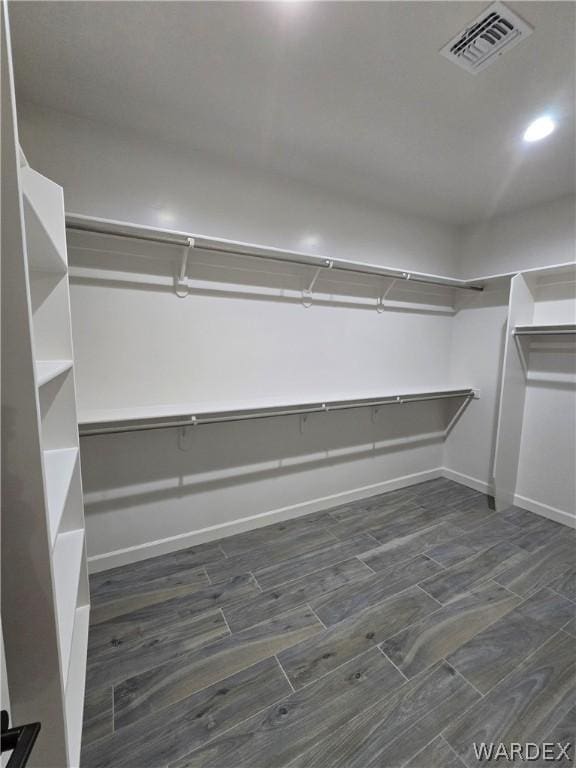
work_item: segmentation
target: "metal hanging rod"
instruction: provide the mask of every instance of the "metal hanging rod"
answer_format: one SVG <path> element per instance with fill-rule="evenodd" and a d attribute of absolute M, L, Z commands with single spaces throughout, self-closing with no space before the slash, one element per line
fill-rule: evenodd
<path fill-rule="evenodd" d="M 243 256 L 354 273 L 385 277 L 413 282 L 474 291 L 482 291 L 484 286 L 469 281 L 403 270 L 341 259 L 335 259 L 243 243 L 148 227 L 134 224 L 72 214 L 66 214 L 66 230 L 92 233 L 190 248 L 190 241 L 193 240 L 194 247 L 200 250 L 235 256 Z"/>
<path fill-rule="evenodd" d="M 576 324 L 562 324 L 558 325 L 520 325 L 516 326 L 513 333 L 517 336 L 527 336 L 550 335 L 558 336 L 559 335 L 572 335 L 576 334 Z"/>
<path fill-rule="evenodd" d="M 274 407 L 267 407 L 192 414 L 180 414 L 170 417 L 151 417 L 87 423 L 80 423 L 80 436 L 85 437 L 99 435 L 171 428 L 191 427 L 200 425 L 250 420 L 293 415 L 303 415 L 370 407 L 374 408 L 388 405 L 456 398 L 475 398 L 475 390 L 468 388 L 460 389 L 389 396 L 381 398 L 366 398 L 358 400 L 344 400 L 297 404 Z"/>

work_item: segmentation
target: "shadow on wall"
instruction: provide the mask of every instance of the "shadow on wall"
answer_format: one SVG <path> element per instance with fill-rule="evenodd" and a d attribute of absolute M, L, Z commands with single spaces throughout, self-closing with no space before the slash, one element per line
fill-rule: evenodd
<path fill-rule="evenodd" d="M 196 249 L 188 258 L 186 271 L 189 293 L 193 295 L 230 296 L 252 300 L 302 303 L 302 292 L 312 286 L 315 303 L 374 310 L 377 302 L 385 296 L 384 307 L 388 310 L 446 314 L 453 315 L 454 289 L 390 278 L 340 272 L 324 269 L 316 275 L 315 267 L 268 261 L 258 261 L 252 258 L 217 254 Z M 69 257 L 72 270 L 72 282 L 97 284 L 109 288 L 129 288 L 134 290 L 174 292 L 174 282 L 180 272 L 184 248 L 153 243 L 124 241 L 99 235 L 89 235 L 70 232 L 68 236 Z"/>
<path fill-rule="evenodd" d="M 178 428 L 145 432 L 82 438 L 81 444 L 83 481 L 87 514 L 91 515 L 176 498 L 193 498 L 202 493 L 219 491 L 230 487 L 255 486 L 262 481 L 291 479 L 298 482 L 298 475 L 322 468 L 334 470 L 324 487 L 318 489 L 317 498 L 421 471 L 422 462 L 427 470 L 437 468 L 441 462 L 419 456 L 418 470 L 409 456 L 433 446 L 441 446 L 447 429 L 462 414 L 466 400 L 443 401 L 385 406 L 374 413 L 372 409 L 312 415 L 304 422 L 297 415 L 247 422 L 208 425 L 186 428 L 185 434 Z M 292 487 L 290 502 L 309 500 L 298 486 Z M 279 499 L 273 499 L 269 507 L 274 507 Z M 359 473 L 357 463 L 364 463 Z M 282 495 L 284 484 L 277 489 Z"/>

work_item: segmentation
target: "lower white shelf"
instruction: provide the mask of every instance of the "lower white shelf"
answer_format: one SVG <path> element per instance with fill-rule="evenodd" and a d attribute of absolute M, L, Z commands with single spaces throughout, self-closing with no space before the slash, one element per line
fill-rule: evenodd
<path fill-rule="evenodd" d="M 45 475 L 51 544 L 54 545 L 62 517 L 79 451 L 78 448 L 66 448 L 62 449 L 48 450 L 43 451 Z"/>
<path fill-rule="evenodd" d="M 78 591 L 81 567 L 84 549 L 84 530 L 80 529 L 58 534 L 54 549 L 53 562 L 54 585 L 56 601 L 56 607 L 64 684 L 66 685 L 68 671 L 69 669 Z"/>
<path fill-rule="evenodd" d="M 69 669 L 67 678 L 65 710 L 66 714 L 69 764 L 71 768 L 78 768 L 80 764 L 80 757 L 85 688 L 87 648 L 88 641 L 90 605 L 78 607 L 75 612 L 74 627 Z"/>

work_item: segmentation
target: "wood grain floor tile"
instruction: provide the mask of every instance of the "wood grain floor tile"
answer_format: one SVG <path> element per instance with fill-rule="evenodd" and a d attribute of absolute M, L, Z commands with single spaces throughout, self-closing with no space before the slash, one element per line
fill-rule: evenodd
<path fill-rule="evenodd" d="M 490 547 L 503 541 L 516 544 L 514 537 L 519 536 L 517 527 L 501 518 L 498 513 L 494 513 L 489 520 L 468 532 L 453 537 L 445 542 L 440 542 L 425 552 L 429 556 L 442 565 L 448 568 Z"/>
<path fill-rule="evenodd" d="M 97 654 L 90 654 L 88 659 L 86 678 L 88 687 L 99 687 L 105 685 L 115 685 L 122 681 L 191 651 L 229 636 L 230 632 L 220 610 L 199 616 L 195 621 L 184 621 L 177 624 L 171 623 L 155 632 L 148 632 L 123 640 L 114 639 L 106 649 Z"/>
<path fill-rule="evenodd" d="M 387 639 L 381 646 L 382 650 L 407 677 L 413 677 L 460 647 L 476 634 L 513 609 L 520 602 L 519 598 L 493 583 L 488 583 L 442 607 L 413 624 L 401 632 Z"/>
<path fill-rule="evenodd" d="M 90 624 L 97 624 L 123 614 L 130 613 L 144 607 L 162 603 L 172 598 L 184 596 L 196 592 L 199 588 L 208 586 L 209 582 L 206 572 L 202 568 L 152 580 L 145 580 L 136 584 L 132 584 L 128 590 L 123 586 L 117 589 L 113 594 L 100 592 L 99 596 L 93 599 L 90 615 Z"/>
<path fill-rule="evenodd" d="M 547 742 L 555 745 L 553 751 L 555 760 L 553 762 L 543 756 L 538 760 L 529 763 L 536 768 L 549 768 L 550 765 L 568 767 L 573 765 L 575 758 L 576 750 L 575 746 L 576 730 L 576 705 L 568 712 L 544 738 L 542 742 Z M 566 750 L 561 752 L 558 745 L 567 746 Z"/>
<path fill-rule="evenodd" d="M 255 549 L 261 549 L 271 545 L 287 543 L 294 538 L 299 538 L 307 532 L 322 531 L 329 520 L 328 513 L 318 513 L 280 522 L 241 533 L 220 540 L 219 544 L 226 555 L 230 557 L 248 552 Z"/>
<path fill-rule="evenodd" d="M 224 614 L 230 628 L 234 632 L 244 629 L 283 613 L 321 595 L 328 593 L 346 584 L 358 582 L 370 577 L 373 573 L 359 559 L 353 558 L 315 572 L 302 578 L 281 585 L 224 609 Z"/>
<path fill-rule="evenodd" d="M 407 625 L 420 619 L 438 608 L 437 603 L 418 588 L 414 587 L 329 628 L 311 639 L 302 642 L 280 653 L 278 658 L 293 686 L 297 689 L 317 679 L 328 672 L 381 642 Z"/>
<path fill-rule="evenodd" d="M 199 747 L 216 738 L 225 731 L 293 692 L 275 659 L 266 659 L 165 709 L 117 731 L 108 738 L 84 749 L 82 756 L 82 768 L 158 768 L 180 759 Z"/>
<path fill-rule="evenodd" d="M 479 694 L 475 691 L 445 663 L 441 662 L 423 674 L 406 683 L 398 691 L 383 696 L 377 703 L 346 722 L 338 731 L 334 731 L 323 741 L 319 741 L 292 764 L 290 768 L 382 768 L 401 766 L 411 759 L 446 727 L 449 721 L 479 699 Z"/>
<path fill-rule="evenodd" d="M 576 606 L 566 599 L 548 589 L 543 589 L 522 603 L 494 624 L 478 634 L 457 650 L 447 657 L 447 661 L 469 680 L 482 694 L 487 692 L 529 655 L 550 638 L 573 617 Z"/>
<path fill-rule="evenodd" d="M 575 676 L 576 670 L 576 656 L 574 652 L 574 639 L 561 631 L 503 680 L 460 718 L 444 731 L 445 738 L 468 766 L 472 768 L 478 765 L 472 744 L 482 742 L 490 743 L 533 742 L 539 743 L 566 715 L 576 702 Z"/>
<path fill-rule="evenodd" d="M 439 736 L 426 746 L 406 764 L 406 768 L 465 768 L 464 764 L 441 735 Z"/>
<path fill-rule="evenodd" d="M 106 687 L 94 688 L 87 688 L 85 696 L 84 707 L 82 740 L 85 745 L 101 739 L 112 735 L 113 729 L 113 695 L 112 686 Z"/>
<path fill-rule="evenodd" d="M 422 531 L 417 531 L 391 540 L 370 551 L 360 555 L 360 559 L 376 571 L 380 571 L 409 559 L 428 550 L 436 545 L 452 540 L 456 534 L 451 526 L 442 522 Z"/>
<path fill-rule="evenodd" d="M 487 548 L 426 580 L 421 582 L 421 587 L 441 603 L 447 603 L 466 593 L 476 584 L 496 577 L 507 567 L 518 562 L 523 563 L 528 554 L 507 543 L 500 543 Z M 505 586 L 503 582 L 498 582 Z"/>
<path fill-rule="evenodd" d="M 431 575 L 441 570 L 441 566 L 420 555 L 412 559 L 375 574 L 371 577 L 358 583 L 347 585 L 324 596 L 311 601 L 311 606 L 326 626 L 331 626 L 349 617 L 398 593 Z"/>
<path fill-rule="evenodd" d="M 338 539 L 325 528 L 310 531 L 299 530 L 286 541 L 276 541 L 260 548 L 253 549 L 228 557 L 225 561 L 208 564 L 206 568 L 208 574 L 213 583 L 220 583 L 236 576 L 281 563 L 309 551 L 332 546 L 339 543 Z"/>
<path fill-rule="evenodd" d="M 317 571 L 360 554 L 374 547 L 376 542 L 372 537 L 366 534 L 359 534 L 343 542 L 331 543 L 325 546 L 307 551 L 301 554 L 296 554 L 281 562 L 265 567 L 259 567 L 253 572 L 262 589 L 267 590 Z"/>
<path fill-rule="evenodd" d="M 251 576 L 242 576 L 233 579 L 226 583 L 202 588 L 189 595 L 168 600 L 161 604 L 147 606 L 131 613 L 122 615 L 90 627 L 89 638 L 89 655 L 96 655 L 108 648 L 127 644 L 160 631 L 167 631 L 169 627 L 177 627 L 198 617 L 205 613 L 212 613 L 219 608 L 259 593 L 259 589 Z"/>
<path fill-rule="evenodd" d="M 574 619 L 564 626 L 563 630 L 569 634 L 576 638 L 576 618 Z"/>
<path fill-rule="evenodd" d="M 224 554 L 219 545 L 210 543 L 152 558 L 90 575 L 90 588 L 91 598 L 94 602 L 120 594 L 124 594 L 134 586 L 144 582 L 196 569 L 212 562 L 224 559 Z"/>
<path fill-rule="evenodd" d="M 563 575 L 567 570 L 573 566 L 576 541 L 572 531 L 567 531 L 560 538 L 556 538 L 535 552 L 527 553 L 526 557 L 503 571 L 495 577 L 498 582 L 520 595 L 526 597 L 551 583 Z"/>
<path fill-rule="evenodd" d="M 570 568 L 550 584 L 550 587 L 563 596 L 576 603 L 576 567 Z M 575 560 L 576 558 L 576 550 L 575 552 Z"/>
<path fill-rule="evenodd" d="M 327 676 L 291 695 L 273 707 L 249 719 L 206 746 L 192 753 L 188 758 L 175 764 L 170 768 L 221 768 L 225 766 L 263 768 L 279 768 L 286 765 L 327 737 L 340 733 L 350 719 L 399 687 L 404 680 L 400 674 L 377 650 L 374 649 L 335 670 Z"/>
<path fill-rule="evenodd" d="M 355 510 L 340 519 L 329 528 L 338 537 L 342 539 L 348 538 L 358 533 L 369 531 L 370 528 L 374 527 L 378 528 L 387 524 L 388 521 L 401 518 L 408 513 L 417 511 L 422 508 L 413 502 L 409 501 L 385 506 L 379 505 Z"/>
<path fill-rule="evenodd" d="M 227 637 L 126 680 L 116 687 L 114 692 L 115 710 L 115 727 L 123 727 L 150 713 L 159 711 L 184 698 L 264 659 L 274 656 L 286 648 L 322 631 L 323 627 L 309 608 L 301 608 Z"/>

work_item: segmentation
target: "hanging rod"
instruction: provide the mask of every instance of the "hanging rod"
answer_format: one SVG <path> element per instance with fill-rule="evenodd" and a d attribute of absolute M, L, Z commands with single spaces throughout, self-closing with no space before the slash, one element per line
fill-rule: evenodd
<path fill-rule="evenodd" d="M 475 398 L 475 390 L 468 388 L 388 396 L 381 398 L 367 398 L 356 400 L 341 400 L 290 405 L 188 414 L 180 414 L 169 417 L 150 417 L 98 422 L 80 423 L 80 437 L 180 427 L 190 427 L 200 425 L 251 420 L 292 415 L 303 415 L 370 407 L 374 408 L 388 405 L 456 398 Z"/>
<path fill-rule="evenodd" d="M 516 326 L 513 333 L 517 336 L 558 335 L 572 335 L 576 334 L 576 324 L 560 324 L 558 325 L 520 325 Z"/>
<path fill-rule="evenodd" d="M 66 230 L 100 234 L 185 247 L 189 247 L 191 237 L 194 241 L 194 247 L 206 251 L 228 255 L 249 257 L 355 273 L 407 280 L 407 281 L 482 292 L 483 286 L 469 281 L 386 267 L 367 263 L 336 259 L 267 247 L 167 230 L 86 216 L 71 213 L 66 215 Z"/>

